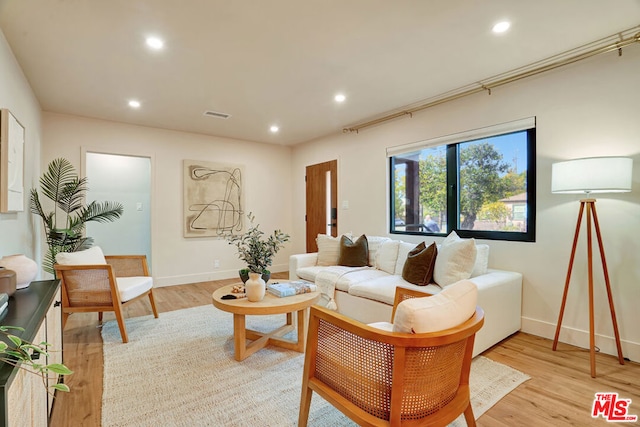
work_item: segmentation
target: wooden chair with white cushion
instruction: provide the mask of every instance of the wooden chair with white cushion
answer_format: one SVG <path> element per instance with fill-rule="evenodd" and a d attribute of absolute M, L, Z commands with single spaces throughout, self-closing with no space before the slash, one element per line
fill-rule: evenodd
<path fill-rule="evenodd" d="M 62 295 L 63 329 L 70 314 L 76 312 L 97 312 L 101 323 L 103 311 L 114 311 L 118 323 L 123 342 L 128 343 L 128 337 L 123 316 L 122 307 L 136 300 L 148 296 L 154 316 L 158 319 L 158 315 L 153 295 L 153 280 L 149 273 L 145 255 L 126 255 L 104 256 L 100 247 L 93 247 L 87 250 L 75 252 L 57 254 L 55 268 L 58 277 L 61 281 Z"/>
<path fill-rule="evenodd" d="M 446 426 L 463 413 L 468 426 L 476 426 L 470 402 L 469 378 L 474 338 L 484 321 L 484 312 L 477 305 L 477 287 L 471 282 L 465 280 L 452 285 L 433 296 L 397 287 L 393 323 L 366 325 L 320 306 L 311 306 L 298 426 L 306 426 L 313 392 L 317 393 L 358 424 L 364 426 Z"/>

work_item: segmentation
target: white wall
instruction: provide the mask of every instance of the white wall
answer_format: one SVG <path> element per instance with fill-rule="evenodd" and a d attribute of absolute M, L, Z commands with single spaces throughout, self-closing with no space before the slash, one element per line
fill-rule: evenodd
<path fill-rule="evenodd" d="M 244 267 L 226 241 L 215 238 L 183 238 L 182 196 L 183 192 L 182 165 L 183 159 L 198 159 L 215 162 L 241 164 L 245 166 L 245 209 L 254 213 L 263 231 L 270 233 L 277 227 L 288 233 L 292 228 L 291 211 L 291 147 L 257 143 L 125 124 L 51 113 L 43 113 L 43 164 L 57 157 L 66 157 L 80 170 L 81 150 L 144 156 L 152 158 L 152 265 L 155 284 L 160 286 L 236 277 L 238 269 Z M 276 255 L 272 271 L 287 271 L 289 255 L 293 246 L 290 242 Z M 214 269 L 215 259 L 220 260 L 220 268 Z"/>
<path fill-rule="evenodd" d="M 388 170 L 385 148 L 533 116 L 537 117 L 537 234 L 535 243 L 487 241 L 491 248 L 490 263 L 492 267 L 522 272 L 524 276 L 523 307 L 523 331 L 553 339 L 575 229 L 580 197 L 576 195 L 556 195 L 550 193 L 551 163 L 578 157 L 617 155 L 634 157 L 634 192 L 618 195 L 602 195 L 597 205 L 625 357 L 640 361 L 640 332 L 637 309 L 640 305 L 640 208 L 640 124 L 637 107 L 639 94 L 640 46 L 625 48 L 622 58 L 615 52 L 492 90 L 492 94 L 479 94 L 429 109 L 406 118 L 362 130 L 359 134 L 338 134 L 295 147 L 293 154 L 293 201 L 294 235 L 304 236 L 304 166 L 338 158 L 339 231 L 377 235 L 387 235 L 388 211 Z M 583 232 L 575 262 L 561 340 L 588 347 L 588 313 L 586 279 L 586 238 Z M 613 334 L 599 258 L 595 258 L 596 342 L 603 352 L 614 354 Z M 303 239 L 297 239 L 295 250 L 302 253 L 305 247 Z M 393 235 L 404 240 L 418 242 L 417 237 Z M 349 201 L 349 210 L 341 209 L 342 201 Z"/>
<path fill-rule="evenodd" d="M 34 233 L 34 228 L 39 229 L 40 225 L 29 212 L 28 193 L 31 187 L 37 186 L 40 171 L 39 164 L 41 145 L 41 116 L 40 107 L 2 32 L 0 30 L 0 108 L 8 108 L 25 128 L 25 163 L 24 174 L 25 196 L 24 205 L 26 209 L 22 212 L 0 214 L 0 257 L 17 253 L 23 253 L 40 263 L 38 247 L 42 241 L 38 233 Z"/>

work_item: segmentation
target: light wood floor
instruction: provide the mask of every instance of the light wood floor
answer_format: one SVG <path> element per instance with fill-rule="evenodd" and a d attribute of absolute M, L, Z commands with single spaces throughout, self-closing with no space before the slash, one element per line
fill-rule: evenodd
<path fill-rule="evenodd" d="M 524 333 L 517 333 L 482 354 L 530 375 L 530 379 L 500 401 L 478 420 L 478 426 L 512 427 L 517 426 L 601 426 L 610 425 L 602 418 L 592 419 L 590 415 L 595 392 L 617 392 L 621 398 L 632 399 L 630 414 L 640 415 L 640 365 L 628 361 L 624 366 L 619 365 L 616 358 L 608 355 L 597 355 L 597 379 L 592 379 L 589 374 L 589 354 L 586 350 L 560 344 L 557 352 L 551 351 L 551 341 Z M 103 363 L 102 344 L 96 313 L 71 315 L 64 331 L 64 363 L 75 372 L 66 381 L 71 388 L 71 393 L 58 393 L 51 418 L 51 427 L 100 427 Z M 236 278 L 222 281 L 158 288 L 154 292 L 159 313 L 196 306 L 210 304 L 212 292 L 220 286 L 236 282 Z M 148 301 L 140 301 L 128 307 L 125 317 L 132 317 L 151 313 Z M 105 320 L 113 319 L 113 315 L 105 313 Z M 618 424 L 640 426 L 640 422 Z"/>

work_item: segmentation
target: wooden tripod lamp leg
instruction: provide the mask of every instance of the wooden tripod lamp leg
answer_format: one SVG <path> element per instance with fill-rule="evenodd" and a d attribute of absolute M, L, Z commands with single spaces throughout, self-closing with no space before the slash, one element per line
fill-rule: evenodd
<path fill-rule="evenodd" d="M 593 218 L 602 264 L 610 311 L 616 344 L 619 363 L 624 365 L 624 359 L 622 351 L 621 344 L 613 299 L 607 265 L 605 257 L 604 247 L 602 241 L 601 233 L 598 219 L 595 207 L 595 200 L 591 208 L 593 212 Z"/>
<path fill-rule="evenodd" d="M 581 203 L 576 226 L 571 253 L 565 284 L 563 296 L 560 310 L 553 345 L 552 350 L 555 351 L 557 347 L 563 316 L 567 298 L 571 275 L 574 261 L 581 223 L 584 211 L 585 204 L 582 200 Z"/>

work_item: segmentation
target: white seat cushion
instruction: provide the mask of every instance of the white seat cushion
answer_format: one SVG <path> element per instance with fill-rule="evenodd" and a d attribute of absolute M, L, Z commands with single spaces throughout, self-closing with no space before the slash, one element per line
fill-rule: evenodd
<path fill-rule="evenodd" d="M 120 294 L 120 298 L 122 302 L 128 301 L 150 290 L 153 286 L 153 281 L 152 277 L 144 276 L 135 276 L 133 277 L 126 277 L 116 278 L 116 282 Z"/>
<path fill-rule="evenodd" d="M 56 262 L 61 265 L 104 265 L 106 262 L 104 255 L 100 247 L 95 246 L 85 250 L 74 252 L 61 252 L 56 255 Z"/>
<path fill-rule="evenodd" d="M 478 293 L 477 286 L 469 280 L 462 280 L 446 288 L 439 293 L 429 297 L 407 299 L 398 304 L 395 316 L 393 331 L 407 333 L 425 333 L 445 330 L 461 324 L 470 318 L 476 309 Z"/>

